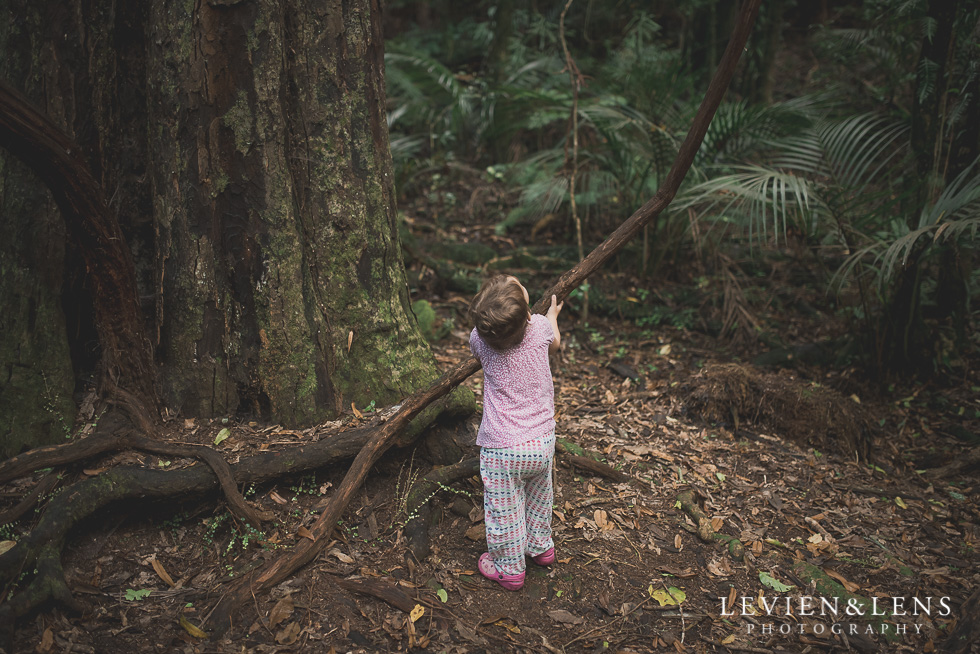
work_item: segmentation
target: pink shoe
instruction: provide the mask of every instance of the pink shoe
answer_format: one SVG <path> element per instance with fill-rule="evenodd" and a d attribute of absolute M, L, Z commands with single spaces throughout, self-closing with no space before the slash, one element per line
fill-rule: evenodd
<path fill-rule="evenodd" d="M 530 558 L 536 564 L 542 566 L 548 566 L 554 563 L 556 558 L 554 546 L 545 551 Z"/>
<path fill-rule="evenodd" d="M 523 588 L 525 575 L 523 572 L 518 575 L 507 575 L 499 572 L 496 567 L 489 553 L 484 553 L 479 557 L 478 564 L 478 571 L 485 577 L 497 582 L 505 589 L 515 591 Z"/>

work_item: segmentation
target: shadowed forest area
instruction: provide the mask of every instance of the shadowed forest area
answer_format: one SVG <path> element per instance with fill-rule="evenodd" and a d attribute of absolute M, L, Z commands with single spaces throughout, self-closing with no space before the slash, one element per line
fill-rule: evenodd
<path fill-rule="evenodd" d="M 980 8 L 969 2 L 707 0 L 691 3 L 348 1 L 314 7 L 291 2 L 205 0 L 199 3 L 7 2 L 0 15 L 0 353 L 0 652 L 222 652 L 980 652 L 980 391 L 976 251 L 980 206 Z M 518 276 L 540 313 L 553 292 L 563 301 L 561 350 L 553 358 L 557 431 L 553 524 L 558 562 L 550 568 L 530 566 L 524 589 L 509 593 L 476 571 L 486 538 L 476 435 L 481 420 L 483 376 L 470 352 L 468 306 L 484 279 L 497 272 Z"/>

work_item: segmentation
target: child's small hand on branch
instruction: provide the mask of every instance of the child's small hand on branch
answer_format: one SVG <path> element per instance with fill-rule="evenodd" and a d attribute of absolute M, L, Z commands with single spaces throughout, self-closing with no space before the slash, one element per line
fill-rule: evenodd
<path fill-rule="evenodd" d="M 555 354 L 558 350 L 560 346 L 560 332 L 557 323 L 557 318 L 563 306 L 563 303 L 558 303 L 555 295 L 551 295 L 551 305 L 546 313 L 546 317 L 550 322 L 554 335 L 554 339 L 549 346 L 549 354 Z"/>
<path fill-rule="evenodd" d="M 557 303 L 556 295 L 552 295 L 551 300 L 551 305 L 546 315 L 550 319 L 557 319 L 558 314 L 560 313 L 563 307 L 563 303 Z"/>

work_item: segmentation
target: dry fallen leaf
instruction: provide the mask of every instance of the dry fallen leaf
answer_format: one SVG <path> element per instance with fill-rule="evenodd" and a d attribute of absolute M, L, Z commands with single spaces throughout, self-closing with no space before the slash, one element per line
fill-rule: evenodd
<path fill-rule="evenodd" d="M 855 593 L 859 591 L 861 587 L 857 584 L 850 581 L 834 570 L 824 568 L 824 573 L 840 582 L 848 592 Z"/>
<path fill-rule="evenodd" d="M 583 623 L 584 619 L 571 613 L 566 610 L 559 609 L 550 611 L 547 613 L 552 619 L 560 623 L 577 625 Z"/>
<path fill-rule="evenodd" d="M 707 566 L 708 571 L 715 576 L 724 577 L 731 575 L 733 571 L 732 570 L 726 559 L 719 559 L 721 560 L 709 562 Z"/>
<path fill-rule="evenodd" d="M 290 598 L 287 597 L 280 599 L 270 612 L 269 617 L 269 624 L 270 628 L 276 626 L 287 619 L 292 613 L 294 609 L 294 604 Z"/>
<path fill-rule="evenodd" d="M 52 628 L 49 627 L 43 632 L 41 641 L 36 648 L 36 652 L 39 654 L 46 654 L 51 650 L 54 643 L 54 638 Z"/>
<path fill-rule="evenodd" d="M 291 645 L 297 641 L 301 629 L 299 624 L 296 622 L 292 622 L 276 635 L 276 641 L 282 645 Z"/>
<path fill-rule="evenodd" d="M 678 578 L 690 578 L 697 575 L 697 571 L 692 568 L 680 568 L 668 565 L 660 565 L 657 569 Z"/>
<path fill-rule="evenodd" d="M 519 627 L 515 625 L 509 623 L 510 618 L 506 618 L 498 620 L 493 623 L 494 625 L 503 627 L 512 633 L 518 634 L 522 633 Z"/>
<path fill-rule="evenodd" d="M 410 613 L 410 619 L 412 623 L 416 622 L 418 619 L 422 617 L 425 611 L 424 607 L 420 604 L 416 604 Z"/>
<path fill-rule="evenodd" d="M 275 491 L 270 491 L 269 496 L 272 500 L 281 505 L 288 503 L 289 502 Z"/>
<path fill-rule="evenodd" d="M 348 555 L 344 553 L 338 549 L 334 548 L 327 553 L 335 557 L 343 563 L 352 564 L 354 563 L 354 559 Z"/>
<path fill-rule="evenodd" d="M 174 588 L 175 584 L 171 576 L 167 572 L 161 562 L 155 558 L 150 561 L 153 568 L 158 575 L 169 587 Z"/>
<path fill-rule="evenodd" d="M 465 533 L 465 537 L 474 541 L 482 541 L 486 539 L 485 524 L 481 523 L 468 528 Z"/>
<path fill-rule="evenodd" d="M 179 624 L 188 634 L 195 638 L 204 639 L 208 637 L 207 633 L 191 623 L 182 613 L 179 617 Z"/>
<path fill-rule="evenodd" d="M 316 543 L 316 537 L 304 526 L 300 526 L 295 534 L 299 537 L 306 538 Z"/>

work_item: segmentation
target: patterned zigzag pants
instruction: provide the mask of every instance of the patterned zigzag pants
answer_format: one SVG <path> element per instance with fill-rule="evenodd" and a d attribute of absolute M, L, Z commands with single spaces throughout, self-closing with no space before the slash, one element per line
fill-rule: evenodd
<path fill-rule="evenodd" d="M 481 448 L 480 471 L 484 486 L 484 507 L 488 549 L 499 572 L 512 575 L 521 574 L 525 569 L 525 556 L 535 556 L 553 547 L 551 524 L 553 500 L 552 469 L 555 446 L 555 435 L 553 431 L 549 436 L 532 440 L 509 448 Z"/>

